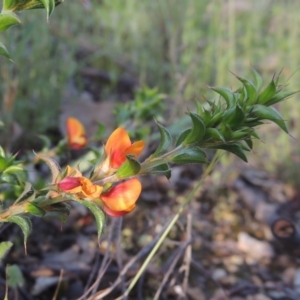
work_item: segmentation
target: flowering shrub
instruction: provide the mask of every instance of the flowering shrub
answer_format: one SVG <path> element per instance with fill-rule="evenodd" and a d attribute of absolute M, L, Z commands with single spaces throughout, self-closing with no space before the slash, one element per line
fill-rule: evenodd
<path fill-rule="evenodd" d="M 119 127 L 110 135 L 104 146 L 96 149 L 97 159 L 90 164 L 91 170 L 89 176 L 81 171 L 79 166 L 75 168 L 69 166 L 61 168 L 53 157 L 67 150 L 79 150 L 90 147 L 84 126 L 76 118 L 69 118 L 66 125 L 67 137 L 55 148 L 37 154 L 34 162 L 41 160 L 49 166 L 52 176 L 51 183 L 36 191 L 29 181 L 23 162 L 17 160 L 17 155 L 13 155 L 0 148 L 0 183 L 7 189 L 12 189 L 16 197 L 13 201 L 8 197 L 3 200 L 3 206 L 0 212 L 0 223 L 11 222 L 20 226 L 24 235 L 24 243 L 26 248 L 26 241 L 31 231 L 30 216 L 57 216 L 63 223 L 67 218 L 71 209 L 70 202 L 75 201 L 87 207 L 94 214 L 100 238 L 106 216 L 121 217 L 133 211 L 142 191 L 142 186 L 138 177 L 153 174 L 163 174 L 168 178 L 172 177 L 170 164 L 183 164 L 194 163 L 209 164 L 207 170 L 211 170 L 216 160 L 209 161 L 206 151 L 222 150 L 233 153 L 243 160 L 247 161 L 246 153 L 253 149 L 253 139 L 260 139 L 256 131 L 257 126 L 264 124 L 265 120 L 275 122 L 286 134 L 288 130 L 282 117 L 272 106 L 294 94 L 294 92 L 284 91 L 282 86 L 278 84 L 279 77 L 274 77 L 268 85 L 262 89 L 263 81 L 257 72 L 253 70 L 254 82 L 237 76 L 237 80 L 241 81 L 241 87 L 235 91 L 225 88 L 210 88 L 220 96 L 219 101 L 207 101 L 205 108 L 198 102 L 196 111 L 188 113 L 191 123 L 190 127 L 184 129 L 175 136 L 171 135 L 168 129 L 157 122 L 159 134 L 158 146 L 143 162 L 139 161 L 139 157 L 148 141 L 141 140 L 132 142 L 125 128 Z M 61 0 L 30 0 L 26 1 L 10 0 L 4 0 L 2 12 L 0 16 L 0 30 L 4 30 L 15 24 L 20 23 L 14 11 L 44 7 L 49 17 L 56 4 L 61 4 Z M 0 51 L 4 56 L 10 57 L 4 46 L 0 44 Z M 159 99 L 152 90 L 151 94 L 155 100 Z M 188 203 L 193 198 L 188 198 L 182 207 Z M 13 189 L 17 186 L 21 193 Z"/>

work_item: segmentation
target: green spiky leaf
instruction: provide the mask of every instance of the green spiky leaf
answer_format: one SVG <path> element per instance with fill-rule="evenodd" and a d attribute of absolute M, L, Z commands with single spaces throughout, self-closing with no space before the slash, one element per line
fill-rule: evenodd
<path fill-rule="evenodd" d="M 276 86 L 274 81 L 273 79 L 270 83 L 262 92 L 258 97 L 258 103 L 260 104 L 264 104 L 268 102 L 274 96 L 276 92 Z"/>
<path fill-rule="evenodd" d="M 0 55 L 1 55 L 12 61 L 12 60 L 6 47 L 1 43 L 0 44 Z"/>
<path fill-rule="evenodd" d="M 191 130 L 185 139 L 183 143 L 183 145 L 187 145 L 200 141 L 203 137 L 205 133 L 206 127 L 202 119 L 199 115 L 192 113 L 190 113 L 189 116 L 190 116 L 192 120 L 193 126 L 191 129 Z"/>
<path fill-rule="evenodd" d="M 161 164 L 153 168 L 147 172 L 147 174 L 151 174 L 162 175 L 166 176 L 167 179 L 170 179 L 171 175 L 171 171 L 170 166 L 166 163 L 162 164 Z"/>
<path fill-rule="evenodd" d="M 233 107 L 235 105 L 236 101 L 236 97 L 234 93 L 230 90 L 228 88 L 216 87 L 210 87 L 210 89 L 211 89 L 222 96 L 225 100 L 227 104 L 227 108 Z"/>
<path fill-rule="evenodd" d="M 277 110 L 272 107 L 267 107 L 263 105 L 257 104 L 252 107 L 252 111 L 251 113 L 255 115 L 257 117 L 262 120 L 269 120 L 277 124 L 281 129 L 287 133 L 288 133 L 288 130 L 284 121 L 282 117 Z"/>
<path fill-rule="evenodd" d="M 263 84 L 263 81 L 261 75 L 254 69 L 252 69 L 252 70 L 254 77 L 255 81 L 255 85 L 258 92 L 260 90 Z"/>
<path fill-rule="evenodd" d="M 172 139 L 170 134 L 168 130 L 164 127 L 158 123 L 157 124 L 160 134 L 160 142 L 156 150 L 151 156 L 153 158 L 158 156 L 162 153 L 168 149 L 171 144 Z"/>
<path fill-rule="evenodd" d="M 175 154 L 171 160 L 172 162 L 180 164 L 193 163 L 207 163 L 207 158 L 206 154 L 203 150 L 196 146 L 190 146 L 192 147 L 187 147 L 183 148 Z"/>
<path fill-rule="evenodd" d="M 5 241 L 7 242 L 1 242 L 0 245 L 0 262 L 3 258 L 13 245 L 13 243 L 9 241 Z"/>
<path fill-rule="evenodd" d="M 30 219 L 26 217 L 17 215 L 15 216 L 11 216 L 6 219 L 7 222 L 11 222 L 17 224 L 21 229 L 23 233 L 24 237 L 24 242 L 25 252 L 26 250 L 26 245 L 28 237 L 32 230 L 32 225 Z"/>
<path fill-rule="evenodd" d="M 287 98 L 297 93 L 298 92 L 290 91 L 281 91 L 277 93 L 274 96 L 266 102 L 265 105 L 270 106 L 282 101 Z"/>
<path fill-rule="evenodd" d="M 221 141 L 225 143 L 225 139 L 221 132 L 218 129 L 214 128 L 208 128 L 206 131 L 204 138 L 204 140 L 219 141 Z"/>
<path fill-rule="evenodd" d="M 29 202 L 34 200 L 35 198 L 35 191 L 32 186 L 31 183 L 27 182 L 26 181 L 24 189 L 22 193 L 17 199 L 14 204 L 24 201 L 28 201 Z"/>
<path fill-rule="evenodd" d="M 95 218 L 96 222 L 97 229 L 98 233 L 98 239 L 99 239 L 102 233 L 105 222 L 105 215 L 98 205 L 89 201 L 83 200 L 81 200 L 80 203 L 87 207 L 93 214 Z"/>
<path fill-rule="evenodd" d="M 242 148 L 239 144 L 230 144 L 226 145 L 222 144 L 224 145 L 213 146 L 209 148 L 217 149 L 221 149 L 230 152 L 234 154 L 240 158 L 244 161 L 247 162 L 247 158 L 245 154 L 243 149 Z"/>
<path fill-rule="evenodd" d="M 10 27 L 17 24 L 21 23 L 21 22 L 15 14 L 11 12 L 2 12 L 0 15 L 0 31 L 4 31 Z"/>
<path fill-rule="evenodd" d="M 246 79 L 242 78 L 238 76 L 236 76 L 238 80 L 240 80 L 243 84 L 246 90 L 247 94 L 247 104 L 249 105 L 254 104 L 257 100 L 257 96 L 258 96 L 256 87 L 254 85 L 252 82 Z"/>

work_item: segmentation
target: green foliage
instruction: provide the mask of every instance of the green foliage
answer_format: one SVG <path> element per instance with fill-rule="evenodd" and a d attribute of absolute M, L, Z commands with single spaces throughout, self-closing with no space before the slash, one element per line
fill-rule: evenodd
<path fill-rule="evenodd" d="M 20 21 L 14 13 L 6 12 L 2 12 L 0 15 L 0 32 L 8 29 L 8 28 L 12 26 L 20 23 Z"/>
<path fill-rule="evenodd" d="M 104 212 L 100 209 L 98 205 L 89 201 L 83 200 L 79 201 L 79 202 L 88 208 L 93 214 L 94 215 L 97 227 L 98 234 L 98 238 L 100 238 L 105 222 L 105 216 Z"/>
<path fill-rule="evenodd" d="M 158 89 L 154 88 L 152 89 L 144 86 L 141 88 L 136 90 L 133 100 L 122 104 L 118 104 L 114 112 L 118 125 L 128 128 L 133 127 L 133 133 L 136 138 L 144 137 L 147 134 L 149 134 L 145 125 L 148 122 L 152 122 L 154 118 L 158 121 L 164 120 L 163 114 L 164 114 L 166 110 L 166 106 L 163 100 L 165 99 L 165 95 L 158 92 Z"/>
<path fill-rule="evenodd" d="M 133 176 L 138 174 L 141 168 L 141 166 L 139 162 L 133 157 L 129 155 L 128 154 L 127 159 L 118 170 L 116 174 L 119 179 L 121 179 Z"/>
<path fill-rule="evenodd" d="M 6 154 L 2 147 L 0 145 L 0 183 L 21 184 L 23 183 L 27 176 L 26 172 L 22 166 L 22 162 L 18 160 L 16 160 L 16 155 Z"/>
<path fill-rule="evenodd" d="M 0 245 L 0 262 L 6 254 L 11 248 L 13 245 L 13 243 L 9 241 L 5 242 L 1 242 Z"/>
<path fill-rule="evenodd" d="M 282 117 L 274 108 L 269 106 L 283 100 L 279 94 L 282 94 L 282 88 L 277 86 L 278 78 L 273 78 L 267 87 L 262 91 L 260 91 L 261 83 L 258 72 L 254 71 L 254 76 L 257 83 L 255 84 L 249 80 L 236 76 L 238 80 L 242 82 L 243 86 L 236 91 L 232 91 L 226 88 L 212 88 L 215 92 L 219 94 L 225 102 L 225 107 L 221 100 L 217 102 L 208 101 L 209 107 L 204 109 L 199 103 L 197 107 L 197 114 L 189 114 L 192 122 L 192 127 L 183 131 L 179 136 L 176 143 L 177 147 L 182 144 L 185 147 L 179 157 L 184 163 L 184 151 L 191 151 L 188 145 L 193 145 L 202 148 L 222 149 L 233 153 L 245 161 L 247 161 L 244 151 L 249 151 L 253 148 L 252 138 L 259 138 L 255 131 L 256 126 L 262 124 L 264 120 L 269 120 L 275 123 L 284 131 L 288 134 L 288 130 Z M 187 154 L 186 161 L 193 161 L 194 148 L 191 154 Z M 179 162 L 177 157 L 173 157 L 172 162 Z M 286 95 L 294 94 L 292 91 Z"/>
<path fill-rule="evenodd" d="M 10 216 L 3 221 L 8 222 L 9 222 L 17 224 L 21 229 L 23 233 L 24 237 L 24 245 L 26 251 L 26 244 L 28 237 L 32 230 L 32 224 L 29 218 L 24 216 L 18 215 L 13 215 L 15 216 Z"/>
<path fill-rule="evenodd" d="M 167 150 L 170 147 L 171 143 L 172 140 L 171 135 L 167 129 L 158 123 L 156 123 L 160 134 L 160 141 L 158 146 L 155 151 L 151 156 L 151 158 L 153 158 L 161 154 Z"/>
<path fill-rule="evenodd" d="M 10 265 L 6 267 L 6 273 L 7 283 L 9 287 L 13 288 L 22 287 L 24 284 L 24 278 L 20 268 L 19 269 L 18 265 Z"/>
<path fill-rule="evenodd" d="M 195 163 L 208 163 L 206 154 L 200 147 L 194 146 L 188 146 L 188 147 L 180 149 L 180 150 L 176 152 L 176 154 L 172 156 L 171 162 L 180 164 Z"/>

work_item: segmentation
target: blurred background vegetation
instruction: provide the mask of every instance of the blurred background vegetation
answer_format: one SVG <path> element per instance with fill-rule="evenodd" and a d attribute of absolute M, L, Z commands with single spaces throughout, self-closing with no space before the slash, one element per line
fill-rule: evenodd
<path fill-rule="evenodd" d="M 299 24 L 300 1 L 267 0 L 263 1 L 251 0 L 187 0 L 183 1 L 173 0 L 113 0 L 66 1 L 57 7 L 47 24 L 44 10 L 25 12 L 20 15 L 22 25 L 13 27 L 1 35 L 0 39 L 8 48 L 15 64 L 1 58 L 1 69 L 2 119 L 12 124 L 12 135 L 17 133 L 22 136 L 21 145 L 35 148 L 31 141 L 36 139 L 36 134 L 46 134 L 55 137 L 59 132 L 62 110 L 70 110 L 81 99 L 79 110 L 85 105 L 84 101 L 120 103 L 133 98 L 137 87 L 147 86 L 167 95 L 166 102 L 168 113 L 164 121 L 168 125 L 179 119 L 187 108 L 192 108 L 195 100 L 205 101 L 206 98 L 216 97 L 206 86 L 224 86 L 235 88 L 240 85 L 230 71 L 244 77 L 251 78 L 251 66 L 260 72 L 267 84 L 275 73 L 281 72 L 281 83 L 287 85 L 288 90 L 298 90 L 300 81 Z M 300 111 L 299 96 L 297 95 L 280 105 L 279 110 L 288 122 L 290 132 L 294 139 L 279 131 L 275 125 L 265 126 L 261 131 L 262 141 L 254 154 L 250 155 L 250 163 L 264 168 L 271 172 L 277 172 L 288 180 L 293 180 L 298 173 L 300 158 L 300 132 L 298 122 Z M 82 97 L 83 93 L 88 91 L 88 98 Z M 106 125 L 106 120 L 98 120 Z M 105 110 L 100 105 L 98 110 Z"/>

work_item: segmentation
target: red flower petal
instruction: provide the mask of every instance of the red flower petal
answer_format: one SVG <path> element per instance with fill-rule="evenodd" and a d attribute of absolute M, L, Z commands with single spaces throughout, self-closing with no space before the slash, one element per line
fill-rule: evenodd
<path fill-rule="evenodd" d="M 60 189 L 66 192 L 69 192 L 77 188 L 81 189 L 81 183 L 80 178 L 76 177 L 66 177 L 57 184 Z"/>

